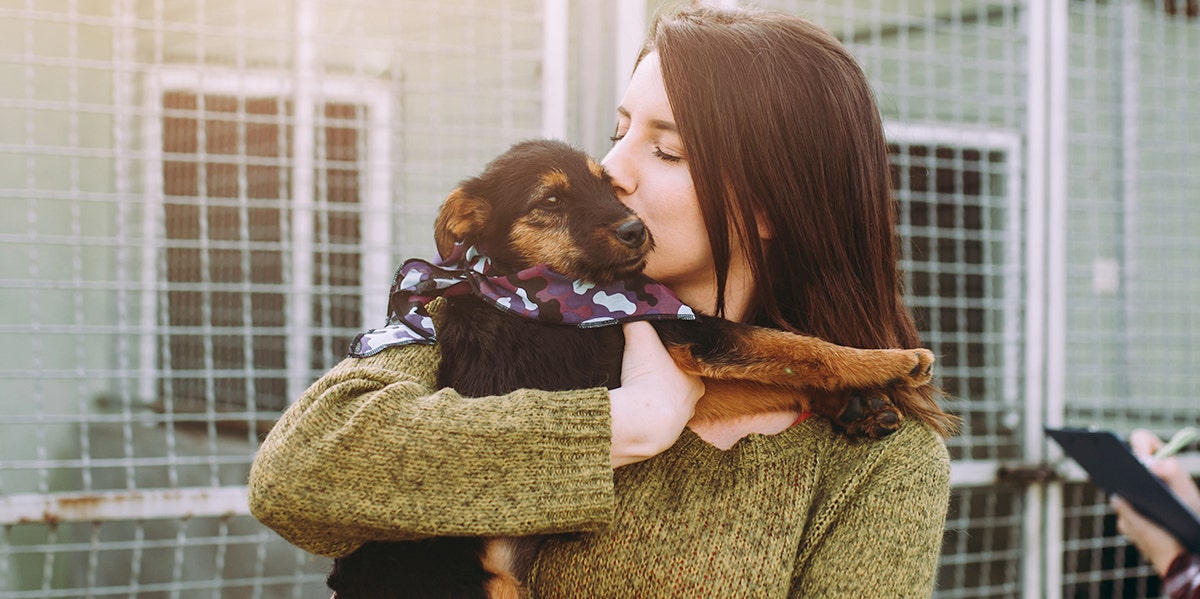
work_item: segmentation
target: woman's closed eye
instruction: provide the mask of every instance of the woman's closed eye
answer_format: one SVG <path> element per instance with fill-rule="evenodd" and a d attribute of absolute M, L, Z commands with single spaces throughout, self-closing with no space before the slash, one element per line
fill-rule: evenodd
<path fill-rule="evenodd" d="M 655 145 L 652 150 L 652 154 L 665 162 L 673 164 L 677 163 L 683 160 L 682 156 L 672 154 L 664 150 L 659 146 Z M 609 139 L 614 145 L 624 139 L 625 135 L 623 134 L 616 134 L 609 137 Z"/>
<path fill-rule="evenodd" d="M 655 146 L 652 153 L 658 158 L 668 163 L 674 164 L 684 160 L 681 156 L 670 154 L 660 148 L 662 147 Z"/>

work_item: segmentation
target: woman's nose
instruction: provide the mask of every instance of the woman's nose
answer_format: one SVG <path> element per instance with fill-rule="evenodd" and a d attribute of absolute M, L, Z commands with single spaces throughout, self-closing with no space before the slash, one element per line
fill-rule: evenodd
<path fill-rule="evenodd" d="M 615 192 L 621 197 L 632 194 L 635 188 L 635 179 L 632 174 L 632 170 L 627 162 L 627 158 L 623 152 L 622 141 L 617 141 L 602 160 L 602 164 L 610 176 Z"/>

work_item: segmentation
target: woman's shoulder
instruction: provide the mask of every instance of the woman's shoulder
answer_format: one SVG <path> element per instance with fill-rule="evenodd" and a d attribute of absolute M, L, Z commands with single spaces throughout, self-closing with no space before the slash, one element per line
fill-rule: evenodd
<path fill-rule="evenodd" d="M 947 453 L 944 439 L 926 424 L 916 420 L 909 419 L 902 423 L 898 430 L 887 436 L 878 439 L 864 438 L 854 438 L 835 433 L 831 435 L 830 444 L 831 449 L 844 452 L 860 453 L 904 454 L 915 451 L 923 455 Z"/>
<path fill-rule="evenodd" d="M 908 420 L 897 431 L 882 439 L 851 438 L 837 432 L 826 422 L 815 430 L 820 436 L 820 458 L 825 472 L 838 474 L 842 476 L 863 477 L 900 474 L 907 476 L 917 476 L 949 481 L 950 457 L 943 438 L 925 424 L 914 420 Z"/>

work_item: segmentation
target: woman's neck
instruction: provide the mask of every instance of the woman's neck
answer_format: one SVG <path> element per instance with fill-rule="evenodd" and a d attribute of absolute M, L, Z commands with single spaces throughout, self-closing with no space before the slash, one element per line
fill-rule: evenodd
<path fill-rule="evenodd" d="M 699 421 L 695 420 L 688 425 L 699 437 L 720 449 L 727 450 L 743 437 L 752 434 L 776 434 L 789 428 L 796 420 L 800 412 L 796 409 L 727 419 Z M 731 262 L 726 286 L 724 318 L 741 322 L 745 317 L 755 285 L 746 262 L 735 258 Z M 674 290 L 681 299 L 702 313 L 714 314 L 716 306 L 715 274 L 709 284 L 697 286 L 693 289 Z M 705 394 L 753 392 L 740 389 L 735 385 L 721 385 L 707 389 Z"/>
<path fill-rule="evenodd" d="M 788 429 L 796 422 L 800 414 L 799 410 L 791 410 L 750 415 L 733 419 L 700 421 L 689 422 L 688 426 L 697 436 L 721 450 L 728 450 L 741 439 L 751 434 L 774 435 Z M 704 401 L 703 396 L 699 401 Z"/>
<path fill-rule="evenodd" d="M 725 287 L 724 319 L 741 322 L 746 316 L 754 288 L 754 281 L 750 275 L 748 265 L 738 260 L 731 260 Z M 692 284 L 672 285 L 671 289 L 682 301 L 701 313 L 715 316 L 717 305 L 717 289 L 715 272 L 705 279 Z"/>

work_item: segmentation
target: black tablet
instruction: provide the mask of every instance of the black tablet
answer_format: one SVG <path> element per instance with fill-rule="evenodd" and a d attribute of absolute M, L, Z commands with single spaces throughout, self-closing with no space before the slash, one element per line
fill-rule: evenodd
<path fill-rule="evenodd" d="M 1090 475 L 1092 481 L 1107 493 L 1119 495 L 1136 508 L 1139 512 L 1171 533 L 1191 552 L 1200 554 L 1200 518 L 1190 509 L 1155 475 L 1149 471 L 1121 438 L 1109 431 L 1082 429 L 1055 429 L 1046 427 L 1045 431 Z"/>

